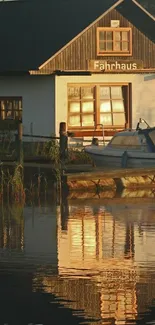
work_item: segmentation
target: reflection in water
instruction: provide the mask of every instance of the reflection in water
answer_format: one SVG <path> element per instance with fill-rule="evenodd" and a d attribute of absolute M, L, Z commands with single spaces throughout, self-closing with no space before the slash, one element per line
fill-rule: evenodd
<path fill-rule="evenodd" d="M 134 253 L 134 225 L 128 221 L 123 223 L 116 219 L 102 206 L 85 206 L 80 208 L 75 205 L 71 205 L 67 232 L 61 230 L 60 213 L 58 222 L 59 226 L 58 237 L 59 251 L 58 249 L 59 272 L 63 278 L 66 285 L 66 276 L 84 276 L 88 278 L 88 290 L 92 292 L 88 299 L 88 304 L 86 304 L 86 300 L 79 286 L 79 293 L 81 297 L 78 301 L 85 302 L 85 312 L 90 314 L 94 317 L 99 318 L 110 324 L 115 320 L 115 324 L 123 324 L 123 320 L 127 318 L 131 320 L 135 319 L 137 315 L 136 283 L 138 279 L 133 259 Z M 68 299 L 74 300 L 68 283 L 68 287 L 69 295 Z M 94 299 L 96 291 L 98 293 L 97 302 Z M 91 301 L 93 305 L 89 307 Z"/>
<path fill-rule="evenodd" d="M 23 251 L 24 237 L 24 227 L 23 210 L 23 206 L 19 204 L 5 205 L 2 203 L 0 211 L 0 248 L 7 249 L 19 250 Z"/>
<path fill-rule="evenodd" d="M 155 296 L 155 287 L 153 277 L 155 266 L 155 255 L 153 247 L 155 228 L 155 204 L 142 206 L 133 204 L 127 205 L 117 205 L 114 201 L 105 206 L 101 201 L 96 202 L 76 204 L 75 200 L 69 202 L 69 209 L 63 208 L 65 215 L 62 215 L 62 210 L 58 209 L 57 215 L 58 237 L 58 265 L 59 277 L 54 277 L 46 276 L 42 278 L 42 283 L 45 291 L 54 293 L 58 296 L 68 300 L 67 306 L 75 310 L 84 310 L 85 315 L 93 319 L 99 319 L 98 324 L 135 324 L 140 321 L 140 315 L 145 312 Z"/>
<path fill-rule="evenodd" d="M 129 202 L 117 199 L 107 201 L 99 200 L 80 201 L 73 199 L 64 201 L 60 208 L 50 203 L 38 206 L 5 205 L 0 208 L 0 252 L 1 256 L 0 265 L 0 280 L 1 290 L 0 301 L 2 308 L 0 319 L 0 325 L 8 322 L 8 325 L 23 324 L 30 323 L 47 325 L 54 324 L 63 324 L 65 319 L 68 324 L 80 324 L 85 320 L 88 324 L 111 325 L 139 324 L 144 325 L 154 319 L 148 306 L 153 306 L 153 299 L 155 299 L 155 253 L 154 249 L 155 223 L 155 204 L 152 199 L 148 204 L 140 199 L 139 204 L 133 200 Z M 13 312 L 19 304 L 18 313 Z M 7 312 L 7 308 L 11 308 L 12 314 Z"/>

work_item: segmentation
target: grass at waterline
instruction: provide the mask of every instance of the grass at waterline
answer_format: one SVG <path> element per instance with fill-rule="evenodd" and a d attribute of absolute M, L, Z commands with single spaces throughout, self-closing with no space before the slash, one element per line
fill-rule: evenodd
<path fill-rule="evenodd" d="M 24 143 L 24 155 L 25 159 L 29 157 L 45 158 L 52 162 L 52 164 L 60 164 L 60 150 L 59 141 L 57 140 L 53 140 L 52 138 L 52 140 L 44 142 L 42 142 Z M 66 157 L 65 164 L 88 164 L 92 163 L 91 158 L 87 155 L 89 154 L 85 153 L 83 148 L 81 148 L 77 143 L 76 147 L 68 147 L 68 149 L 66 153 Z"/>
<path fill-rule="evenodd" d="M 31 142 L 27 142 L 23 141 L 23 149 L 24 159 L 27 160 L 32 159 L 37 161 L 39 159 L 44 159 L 50 162 L 52 162 L 52 164 L 60 164 L 60 150 L 59 141 L 55 139 L 50 139 L 52 140 L 39 142 L 37 141 Z M 83 148 L 81 148 L 80 144 L 77 143 L 75 147 L 68 147 L 68 149 L 66 153 L 66 159 L 65 163 L 68 164 L 87 164 L 91 163 L 91 160 L 89 156 L 84 152 Z M 17 154 L 16 149 L 15 142 L 11 136 L 9 138 L 9 133 L 8 136 L 3 142 L 0 142 L 0 152 L 1 160 L 5 162 L 5 159 L 10 160 L 16 160 L 17 158 Z"/>
<path fill-rule="evenodd" d="M 10 202 L 26 202 L 27 200 L 32 201 L 39 197 L 43 195 L 45 197 L 47 193 L 48 188 L 48 184 L 46 176 L 42 173 L 35 173 L 30 181 L 26 184 L 25 185 L 24 177 L 24 173 L 22 165 L 15 165 L 14 167 L 8 168 L 1 163 L 0 168 L 0 201 L 1 203 L 4 199 Z"/>

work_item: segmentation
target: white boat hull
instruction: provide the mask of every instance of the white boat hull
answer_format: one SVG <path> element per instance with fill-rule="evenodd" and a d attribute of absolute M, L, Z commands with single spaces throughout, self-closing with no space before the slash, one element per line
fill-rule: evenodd
<path fill-rule="evenodd" d="M 155 153 L 134 152 L 126 151 L 128 152 L 120 151 L 115 150 L 117 151 L 106 150 L 105 148 L 102 150 L 98 148 L 97 150 L 97 148 L 93 150 L 93 148 L 88 148 L 85 150 L 90 157 L 91 157 L 97 167 L 111 167 L 120 168 L 125 167 L 129 168 L 144 167 L 155 167 Z"/>

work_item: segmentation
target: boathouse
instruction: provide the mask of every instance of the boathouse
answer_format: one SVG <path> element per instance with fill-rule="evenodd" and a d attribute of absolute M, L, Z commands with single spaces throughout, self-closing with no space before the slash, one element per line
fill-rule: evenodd
<path fill-rule="evenodd" d="M 93 135 L 95 129 L 98 136 L 102 134 L 102 125 L 107 137 L 113 135 L 116 131 L 136 126 L 137 120 L 141 117 L 147 120 L 150 125 L 155 125 L 155 17 L 145 9 L 135 0 L 98 0 L 89 2 L 89 6 L 86 0 L 73 1 L 69 0 L 45 1 L 38 0 L 5 2 L 0 3 L 0 19 L 1 41 L 0 64 L 0 119 L 23 119 L 24 133 L 44 135 L 59 134 L 59 122 L 66 122 L 68 130 L 74 133 L 75 137 L 89 137 Z"/>

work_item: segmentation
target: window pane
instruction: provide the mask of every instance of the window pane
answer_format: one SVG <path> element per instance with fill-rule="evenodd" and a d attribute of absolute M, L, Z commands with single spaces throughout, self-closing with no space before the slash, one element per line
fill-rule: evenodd
<path fill-rule="evenodd" d="M 80 99 L 80 87 L 69 87 L 68 90 L 68 98 L 71 99 L 75 100 L 76 99 Z"/>
<path fill-rule="evenodd" d="M 122 32 L 122 40 L 123 40 L 127 41 L 128 39 L 128 33 L 129 32 L 126 31 Z"/>
<path fill-rule="evenodd" d="M 6 119 L 13 119 L 15 117 L 12 110 L 8 110 L 6 114 Z"/>
<path fill-rule="evenodd" d="M 5 105 L 4 101 L 0 101 L 0 104 L 1 110 L 5 110 Z"/>
<path fill-rule="evenodd" d="M 121 43 L 119 42 L 115 42 L 115 51 L 120 51 L 121 49 Z"/>
<path fill-rule="evenodd" d="M 126 137 L 127 139 L 126 140 L 126 144 L 129 146 L 134 146 L 132 147 L 136 146 L 140 146 L 139 137 L 137 136 L 130 136 Z"/>
<path fill-rule="evenodd" d="M 13 108 L 13 101 L 11 101 L 7 100 L 5 103 L 5 105 L 6 111 L 14 109 Z"/>
<path fill-rule="evenodd" d="M 82 105 L 82 112 L 93 112 L 94 110 L 94 102 L 83 102 Z"/>
<path fill-rule="evenodd" d="M 125 114 L 123 113 L 119 113 L 117 114 L 113 114 L 113 124 L 116 125 L 124 125 L 125 123 Z"/>
<path fill-rule="evenodd" d="M 104 101 L 100 103 L 100 112 L 111 112 L 111 105 L 110 101 Z"/>
<path fill-rule="evenodd" d="M 113 43 L 111 42 L 107 42 L 106 45 L 106 50 L 108 51 L 112 51 L 113 49 Z"/>
<path fill-rule="evenodd" d="M 86 115 L 82 116 L 82 126 L 94 126 L 94 115 L 93 114 L 91 115 Z"/>
<path fill-rule="evenodd" d="M 104 125 L 112 125 L 112 121 L 111 114 L 100 114 L 100 123 Z"/>
<path fill-rule="evenodd" d="M 100 99 L 110 99 L 110 87 L 100 87 Z"/>
<path fill-rule="evenodd" d="M 72 126 L 80 126 L 80 115 L 75 115 L 77 116 L 70 116 L 69 119 L 69 125 Z"/>
<path fill-rule="evenodd" d="M 115 136 L 110 143 L 112 145 L 126 145 L 126 142 L 125 144 L 126 140 L 127 137 L 121 136 L 122 135 L 118 136 Z"/>
<path fill-rule="evenodd" d="M 80 112 L 80 102 L 71 102 L 70 101 L 69 106 L 70 113 L 73 113 Z"/>
<path fill-rule="evenodd" d="M 101 40 L 105 40 L 106 38 L 106 36 L 105 31 L 100 31 L 99 34 L 99 39 Z"/>
<path fill-rule="evenodd" d="M 22 114 L 21 111 L 15 111 L 14 114 L 14 118 L 17 119 L 21 119 L 22 118 Z"/>
<path fill-rule="evenodd" d="M 115 31 L 115 41 L 120 41 L 121 39 L 121 32 L 117 31 L 116 33 Z"/>
<path fill-rule="evenodd" d="M 122 51 L 128 51 L 129 49 L 129 43 L 127 42 L 122 42 Z"/>
<path fill-rule="evenodd" d="M 19 104 L 19 109 L 22 110 L 22 101 L 20 99 Z"/>
<path fill-rule="evenodd" d="M 94 97 L 94 87 L 82 87 L 81 90 L 81 95 L 83 99 L 93 99 Z"/>
<path fill-rule="evenodd" d="M 106 49 L 106 42 L 103 42 L 103 41 L 99 43 L 99 47 L 100 51 L 105 51 Z"/>
<path fill-rule="evenodd" d="M 13 109 L 16 110 L 21 110 L 22 108 L 22 104 L 21 100 L 17 101 L 19 100 L 13 100 Z"/>
<path fill-rule="evenodd" d="M 112 103 L 112 108 L 113 112 L 124 112 L 124 104 L 123 100 L 116 100 L 118 101 L 113 100 Z"/>
<path fill-rule="evenodd" d="M 111 95 L 112 99 L 121 99 L 122 97 L 122 87 L 111 87 Z"/>
<path fill-rule="evenodd" d="M 107 31 L 106 34 L 106 39 L 108 40 L 112 40 L 113 38 L 113 32 L 111 31 Z"/>

